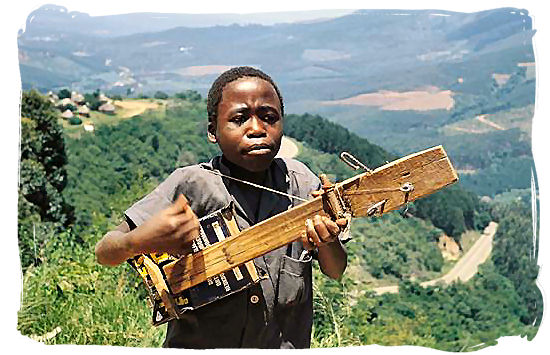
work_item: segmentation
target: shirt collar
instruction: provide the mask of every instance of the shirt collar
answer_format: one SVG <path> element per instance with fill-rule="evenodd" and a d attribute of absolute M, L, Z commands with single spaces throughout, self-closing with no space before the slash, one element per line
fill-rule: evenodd
<path fill-rule="evenodd" d="M 290 188 L 290 178 L 288 170 L 283 160 L 279 158 L 275 158 L 268 169 L 266 177 L 262 185 L 286 193 L 291 193 Z M 271 216 L 274 209 L 286 209 L 291 203 L 289 198 L 262 189 L 257 221 L 261 221 Z M 222 179 L 231 198 L 235 203 L 237 209 L 248 221 L 252 225 L 255 218 L 251 209 L 242 204 L 238 201 L 246 201 L 243 196 L 239 196 L 242 192 L 238 185 L 241 183 L 228 179 Z M 210 162 L 201 164 L 204 168 L 215 170 L 225 175 L 231 176 L 231 172 L 228 166 L 224 162 L 221 156 L 215 156 Z"/>

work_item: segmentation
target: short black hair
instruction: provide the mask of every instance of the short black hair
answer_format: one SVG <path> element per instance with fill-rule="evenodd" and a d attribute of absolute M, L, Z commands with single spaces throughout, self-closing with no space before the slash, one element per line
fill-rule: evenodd
<path fill-rule="evenodd" d="M 269 75 L 258 69 L 247 66 L 241 66 L 237 67 L 234 67 L 224 72 L 214 81 L 208 93 L 207 104 L 208 122 L 216 122 L 218 110 L 218 106 L 221 100 L 224 87 L 228 84 L 243 77 L 256 77 L 264 80 L 270 83 L 277 93 L 279 99 L 281 111 L 281 115 L 284 116 L 283 98 L 277 86 Z"/>

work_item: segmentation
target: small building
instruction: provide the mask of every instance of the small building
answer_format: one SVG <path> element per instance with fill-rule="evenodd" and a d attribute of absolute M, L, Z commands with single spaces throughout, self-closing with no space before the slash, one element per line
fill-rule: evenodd
<path fill-rule="evenodd" d="M 84 103 L 85 103 L 85 99 L 83 95 L 74 91 L 71 94 L 71 100 L 76 103 L 80 105 Z"/>
<path fill-rule="evenodd" d="M 114 114 L 115 112 L 115 107 L 113 104 L 109 103 L 105 103 L 98 108 L 98 111 L 108 114 Z"/>
<path fill-rule="evenodd" d="M 94 127 L 93 123 L 89 122 L 85 122 L 83 126 L 84 130 L 88 132 L 92 132 L 94 131 Z"/>
<path fill-rule="evenodd" d="M 47 94 L 48 99 L 52 104 L 57 105 L 55 104 L 59 101 L 59 97 L 56 94 L 51 91 L 50 90 Z"/>
<path fill-rule="evenodd" d="M 98 99 L 101 103 L 107 103 L 111 100 L 109 98 L 102 93 L 100 93 Z"/>
<path fill-rule="evenodd" d="M 87 105 L 83 105 L 78 107 L 78 114 L 82 116 L 89 117 L 90 115 L 90 110 Z"/>
<path fill-rule="evenodd" d="M 65 119 L 69 119 L 73 117 L 74 117 L 74 115 L 72 111 L 68 109 L 64 111 L 61 115 L 62 118 Z"/>
<path fill-rule="evenodd" d="M 65 106 L 71 105 L 75 107 L 77 107 L 77 106 L 74 101 L 73 101 L 69 98 L 65 98 L 58 102 L 58 105 L 62 107 L 67 107 Z"/>
<path fill-rule="evenodd" d="M 490 203 L 492 202 L 492 198 L 489 196 L 484 196 L 480 198 L 480 201 L 484 203 Z"/>

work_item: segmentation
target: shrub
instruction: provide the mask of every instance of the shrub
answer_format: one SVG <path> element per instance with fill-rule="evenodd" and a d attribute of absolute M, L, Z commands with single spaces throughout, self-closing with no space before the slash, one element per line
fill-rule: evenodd
<path fill-rule="evenodd" d="M 67 121 L 72 125 L 79 125 L 83 122 L 82 121 L 78 116 L 74 116 L 72 117 Z"/>

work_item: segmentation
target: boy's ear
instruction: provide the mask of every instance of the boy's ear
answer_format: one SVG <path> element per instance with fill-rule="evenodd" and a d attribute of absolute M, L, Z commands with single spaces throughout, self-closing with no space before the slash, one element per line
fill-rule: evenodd
<path fill-rule="evenodd" d="M 207 134 L 209 142 L 213 143 L 217 143 L 216 130 L 216 126 L 214 122 L 209 122 L 207 128 Z"/>

